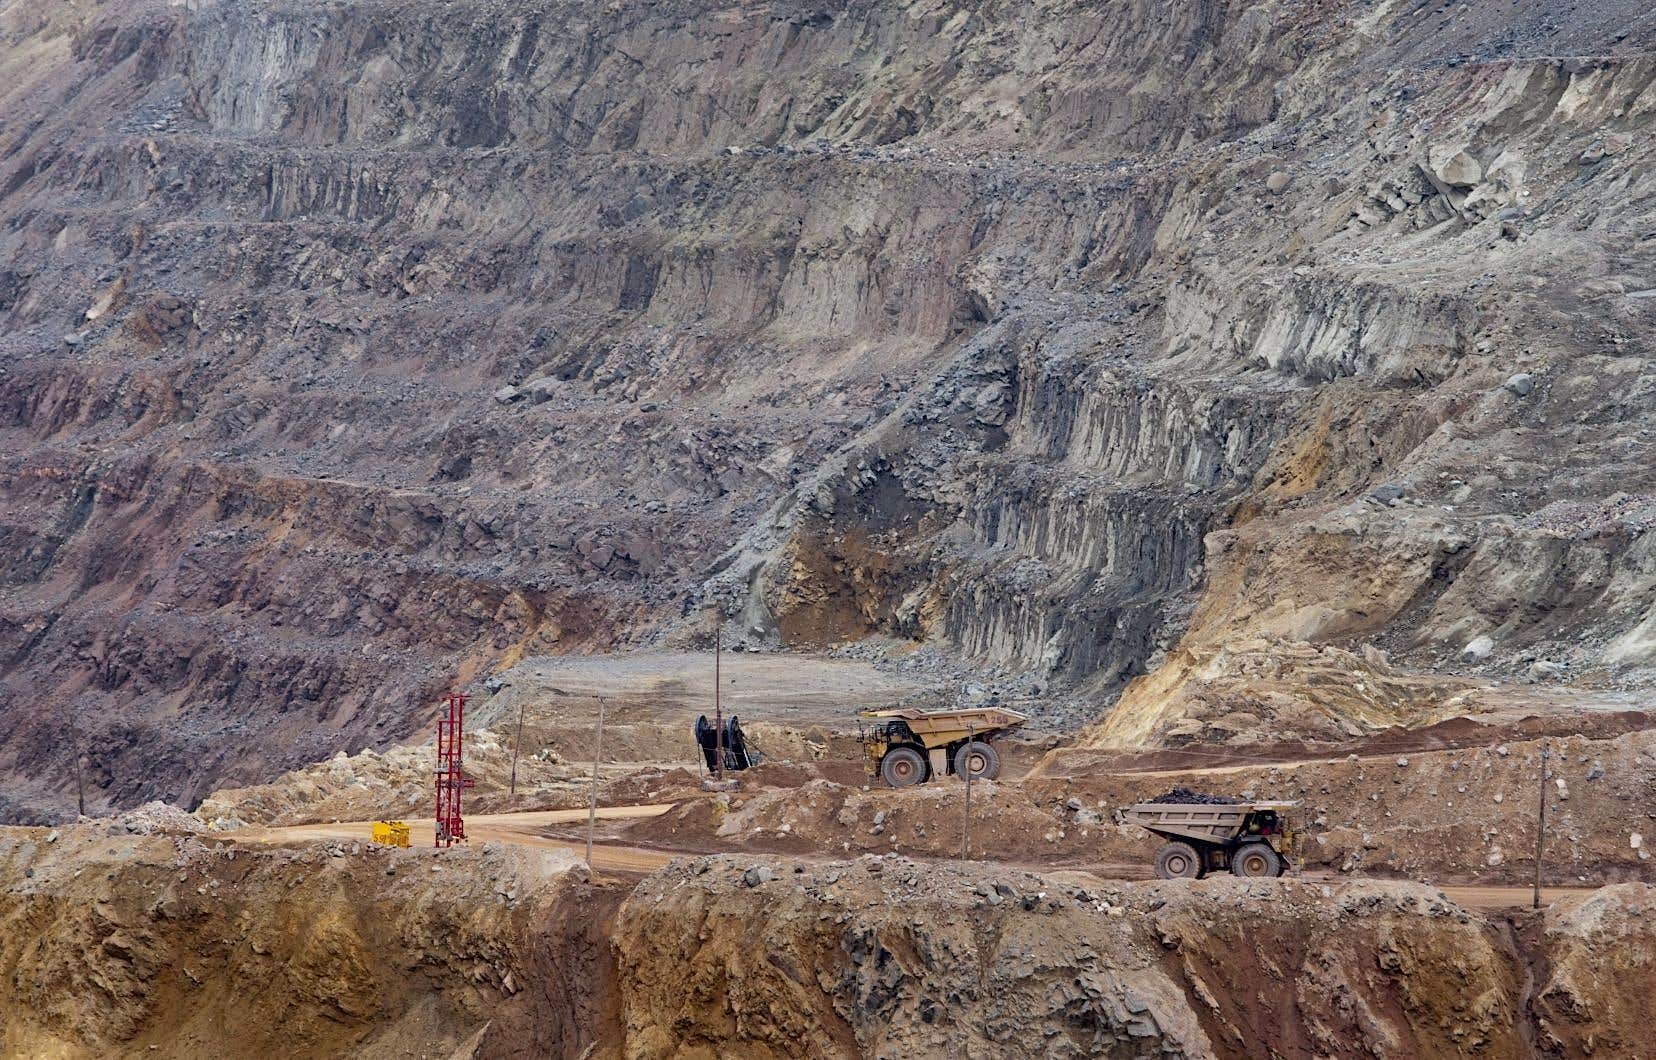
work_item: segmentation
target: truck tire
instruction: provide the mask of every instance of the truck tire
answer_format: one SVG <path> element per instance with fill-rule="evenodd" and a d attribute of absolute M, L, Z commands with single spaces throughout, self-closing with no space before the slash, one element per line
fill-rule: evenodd
<path fill-rule="evenodd" d="M 910 747 L 903 746 L 890 749 L 880 762 L 880 775 L 887 785 L 898 788 L 915 785 L 926 779 L 927 768 L 924 757 L 916 750 Z"/>
<path fill-rule="evenodd" d="M 1235 876 L 1252 878 L 1263 877 L 1275 877 L 1281 874 L 1282 860 L 1275 850 L 1265 843 L 1245 843 L 1233 852 L 1231 860 L 1231 871 Z"/>
<path fill-rule="evenodd" d="M 1198 878 L 1202 873 L 1202 860 L 1198 852 L 1191 844 L 1176 841 L 1167 843 L 1158 853 L 1155 860 L 1155 873 L 1161 879 Z"/>
<path fill-rule="evenodd" d="M 997 750 L 989 744 L 981 741 L 969 741 L 961 746 L 957 751 L 954 758 L 955 773 L 964 778 L 970 770 L 971 779 L 983 779 L 992 780 L 999 776 L 1000 768 L 1000 758 Z"/>

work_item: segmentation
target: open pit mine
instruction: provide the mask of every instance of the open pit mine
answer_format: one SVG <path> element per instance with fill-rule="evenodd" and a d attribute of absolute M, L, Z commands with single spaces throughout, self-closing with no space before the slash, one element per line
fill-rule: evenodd
<path fill-rule="evenodd" d="M 1656 14 L 1641 0 L 0 0 L 0 1058 L 731 1058 L 1656 1059 Z"/>

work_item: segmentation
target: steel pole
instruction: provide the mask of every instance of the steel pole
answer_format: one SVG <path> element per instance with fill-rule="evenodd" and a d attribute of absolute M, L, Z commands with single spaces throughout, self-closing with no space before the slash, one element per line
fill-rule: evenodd
<path fill-rule="evenodd" d="M 1541 888 L 1545 822 L 1546 818 L 1546 793 L 1548 749 L 1543 745 L 1540 752 L 1540 775 L 1538 801 L 1538 818 L 1536 844 L 1535 867 L 1532 902 L 1533 908 L 1539 909 L 1541 905 Z"/>
<path fill-rule="evenodd" d="M 521 744 L 524 720 L 525 701 L 520 700 L 520 711 L 512 761 L 509 796 L 515 796 L 515 792 L 517 777 L 518 762 Z"/>
<path fill-rule="evenodd" d="M 84 780 L 84 749 L 85 743 L 81 725 L 80 710 L 77 705 L 71 716 L 73 739 L 73 747 L 77 793 L 78 816 L 85 817 Z"/>
<path fill-rule="evenodd" d="M 975 731 L 972 723 L 968 721 L 968 740 L 966 754 L 962 756 L 966 764 L 965 789 L 965 798 L 963 822 L 962 859 L 969 860 L 970 804 L 972 775 L 973 771 L 971 763 L 972 759 L 971 746 L 975 741 Z"/>
<path fill-rule="evenodd" d="M 590 873 L 592 870 L 592 852 L 598 787 L 599 765 L 601 754 L 605 714 L 605 698 L 599 694 L 598 699 L 599 711 L 596 746 L 594 756 L 589 808 L 589 815 L 586 842 L 586 861 Z"/>
<path fill-rule="evenodd" d="M 716 775 L 718 780 L 722 782 L 724 778 L 724 730 L 722 720 L 722 711 L 720 694 L 722 643 L 722 629 L 716 625 L 715 632 L 715 724 L 716 754 Z"/>

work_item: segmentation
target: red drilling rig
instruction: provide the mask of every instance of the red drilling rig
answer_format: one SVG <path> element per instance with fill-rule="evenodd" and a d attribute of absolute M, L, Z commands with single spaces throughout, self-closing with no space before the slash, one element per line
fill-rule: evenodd
<path fill-rule="evenodd" d="M 475 783 L 463 775 L 462 760 L 464 709 L 468 696 L 462 693 L 452 693 L 447 697 L 445 714 L 439 718 L 437 738 L 437 765 L 435 773 L 436 816 L 434 846 L 446 847 L 465 839 L 461 807 L 462 792 Z"/>

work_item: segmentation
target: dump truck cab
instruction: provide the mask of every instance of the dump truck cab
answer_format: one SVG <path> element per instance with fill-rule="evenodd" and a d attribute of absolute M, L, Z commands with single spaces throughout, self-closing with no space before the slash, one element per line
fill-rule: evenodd
<path fill-rule="evenodd" d="M 1214 801 L 1208 802 L 1152 802 L 1133 805 L 1122 812 L 1122 821 L 1138 825 L 1167 841 L 1154 858 L 1155 872 L 1160 878 L 1199 878 L 1213 871 L 1229 871 L 1234 875 L 1248 877 L 1280 876 L 1297 867 L 1301 842 L 1296 801 Z"/>
<path fill-rule="evenodd" d="M 996 779 L 1001 769 L 1000 753 L 993 741 L 1020 727 L 1028 716 L 1004 708 L 992 707 L 944 711 L 922 711 L 914 707 L 860 712 L 861 736 L 871 780 L 878 778 L 891 787 L 906 787 L 953 773 L 978 779 Z"/>

